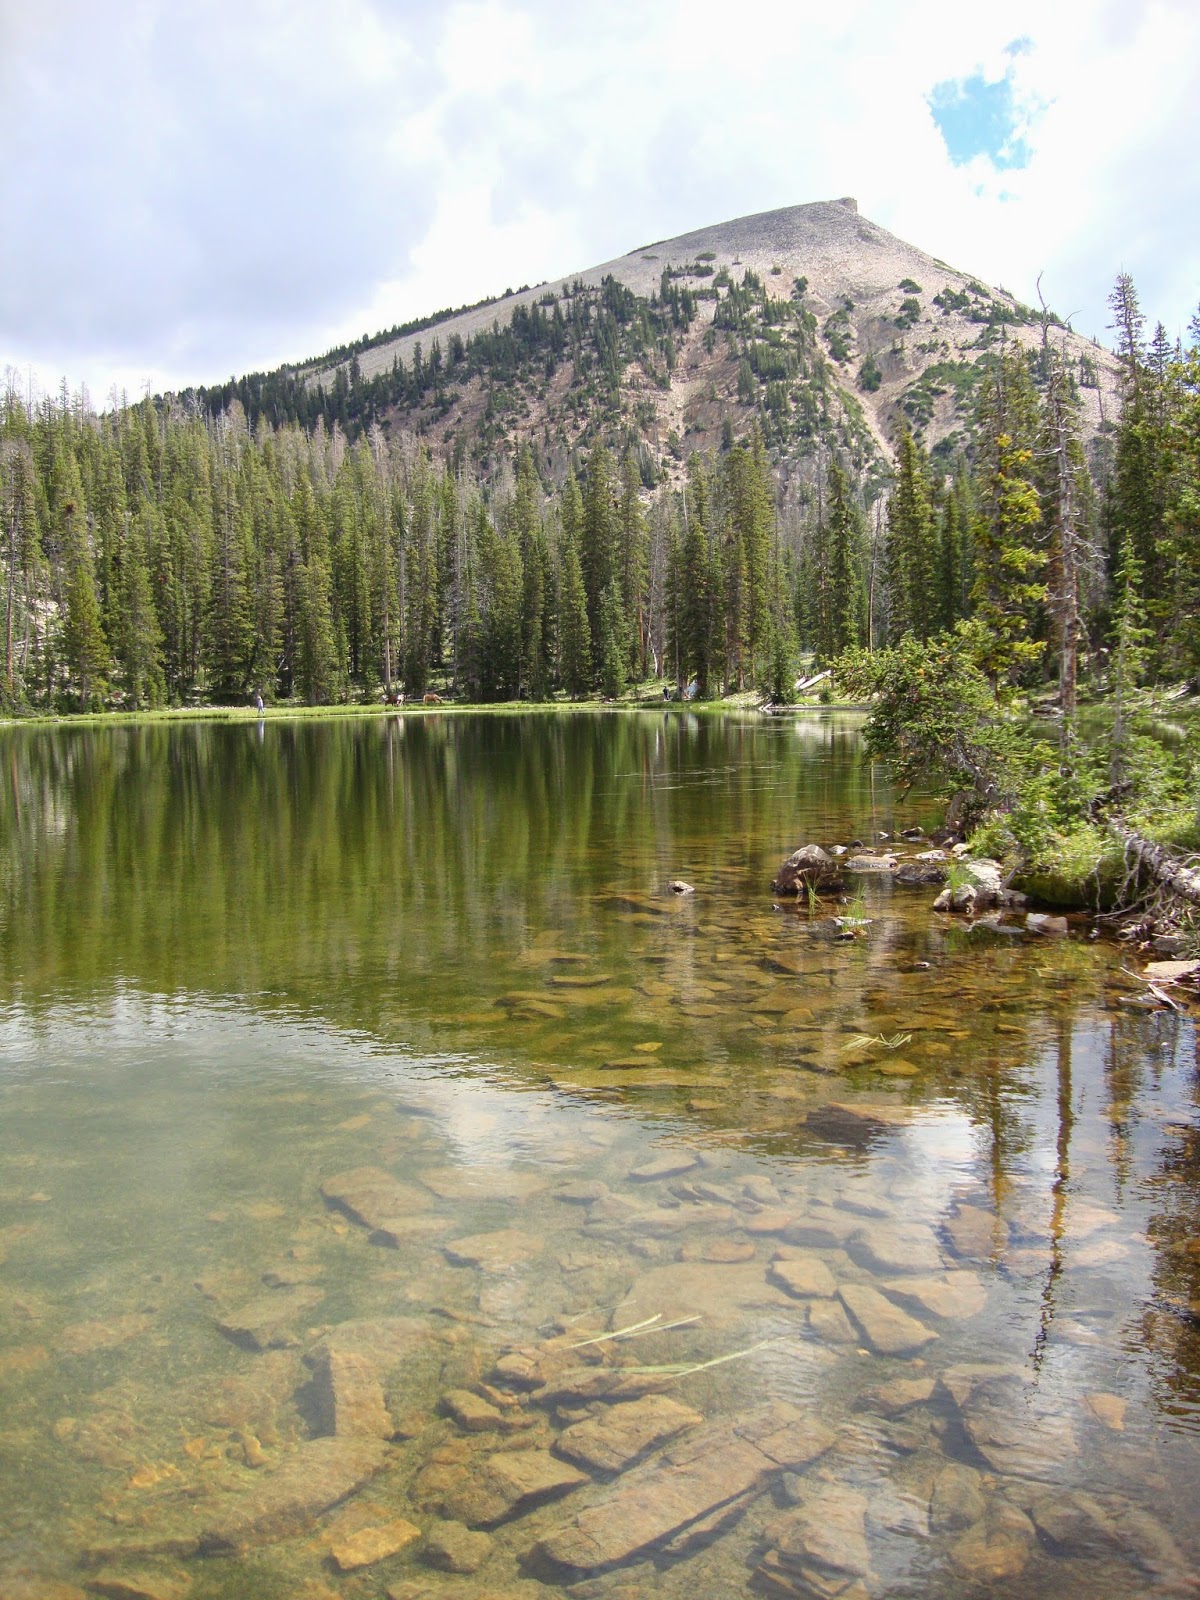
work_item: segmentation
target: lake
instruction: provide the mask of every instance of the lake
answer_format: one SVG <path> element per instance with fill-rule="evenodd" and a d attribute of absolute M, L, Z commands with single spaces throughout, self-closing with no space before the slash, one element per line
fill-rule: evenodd
<path fill-rule="evenodd" d="M 817 904 L 775 901 L 769 885 L 782 858 L 802 843 L 877 845 L 939 816 L 932 801 L 897 803 L 848 715 L 727 716 L 666 712 L 463 715 L 2 730 L 0 749 L 0 1600 L 67 1600 L 92 1592 L 132 1599 L 631 1600 L 641 1596 L 1078 1597 L 1194 1594 L 1200 1547 L 1200 1122 L 1195 1025 L 1187 1015 L 1145 1009 L 1131 954 L 1079 920 L 1064 938 L 1034 936 L 1016 916 L 973 927 L 931 911 L 935 892 L 865 872 Z"/>

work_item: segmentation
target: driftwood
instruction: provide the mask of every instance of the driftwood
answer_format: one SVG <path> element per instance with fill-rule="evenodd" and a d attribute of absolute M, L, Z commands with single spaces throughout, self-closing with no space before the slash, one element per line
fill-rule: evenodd
<path fill-rule="evenodd" d="M 1200 906 L 1200 867 L 1190 866 L 1179 860 L 1166 848 L 1151 841 L 1135 831 L 1119 816 L 1105 815 L 1104 821 L 1107 828 L 1122 845 L 1133 870 L 1143 869 L 1162 887 L 1172 894 L 1194 905 Z"/>

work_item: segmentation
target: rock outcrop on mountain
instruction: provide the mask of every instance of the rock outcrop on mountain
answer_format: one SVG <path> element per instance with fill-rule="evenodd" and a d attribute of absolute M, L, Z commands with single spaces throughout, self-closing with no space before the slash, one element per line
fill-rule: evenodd
<path fill-rule="evenodd" d="M 441 454 L 492 465 L 529 440 L 551 467 L 601 432 L 635 445 L 646 473 L 676 475 L 692 449 L 717 448 L 759 416 L 784 479 L 831 447 L 866 477 L 886 470 L 898 428 L 905 422 L 945 461 L 969 438 L 974 394 L 985 366 L 1005 342 L 1036 350 L 1043 340 L 1042 313 L 905 242 L 860 214 L 855 201 L 847 197 L 748 216 L 647 245 L 588 270 L 367 340 L 295 370 L 295 379 L 312 394 L 369 395 L 372 419 L 422 436 Z M 1046 335 L 1067 354 L 1079 397 L 1080 432 L 1088 443 L 1116 416 L 1114 355 L 1050 318 Z"/>

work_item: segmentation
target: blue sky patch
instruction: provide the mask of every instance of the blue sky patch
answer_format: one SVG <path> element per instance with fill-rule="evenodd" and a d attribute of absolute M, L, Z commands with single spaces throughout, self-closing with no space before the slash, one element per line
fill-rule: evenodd
<path fill-rule="evenodd" d="M 980 71 L 966 77 L 946 80 L 934 86 L 928 97 L 928 103 L 954 166 L 966 165 L 980 155 L 986 156 L 998 171 L 1028 166 L 1032 153 L 1026 141 L 1017 131 L 1023 119 L 1018 112 L 1013 93 L 1011 66 L 1002 78 L 989 82 Z M 1011 57 L 1024 53 L 1030 48 L 1028 39 L 1018 39 L 1008 46 L 1006 52 Z"/>

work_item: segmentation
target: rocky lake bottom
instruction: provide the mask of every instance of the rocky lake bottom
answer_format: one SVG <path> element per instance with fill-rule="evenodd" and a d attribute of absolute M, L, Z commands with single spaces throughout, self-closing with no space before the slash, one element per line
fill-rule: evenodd
<path fill-rule="evenodd" d="M 217 929 L 165 850 L 133 936 L 117 947 L 118 888 L 82 904 L 78 859 L 37 893 L 9 866 L 0 929 L 7 981 L 0 1014 L 0 1600 L 235 1600 L 633 1600 L 645 1597 L 1130 1597 L 1196 1594 L 1200 1554 L 1200 1117 L 1195 1026 L 1187 1014 L 1148 1009 L 1125 954 L 1075 922 L 1065 938 L 932 915 L 930 892 L 868 884 L 862 937 L 840 943 L 830 907 L 776 906 L 762 886 L 787 848 L 876 820 L 860 789 L 839 797 L 837 820 L 786 833 L 760 752 L 761 859 L 745 860 L 747 832 L 707 856 L 686 829 L 650 845 L 616 824 L 588 842 L 586 877 L 553 894 L 493 848 L 476 906 L 447 869 L 388 869 L 383 836 L 368 830 L 363 854 L 384 865 L 312 923 L 270 892 L 274 925 L 243 888 Z M 168 975 L 151 960 L 177 895 L 190 894 L 197 940 Z M 694 797 L 731 781 L 711 750 L 669 779 Z M 678 871 L 697 892 L 673 897 L 664 885 Z M 357 885 L 356 863 L 341 855 L 336 881 Z M 63 836 L 61 806 L 34 843 Z M 273 983 L 264 983 L 255 952 L 270 945 Z"/>

